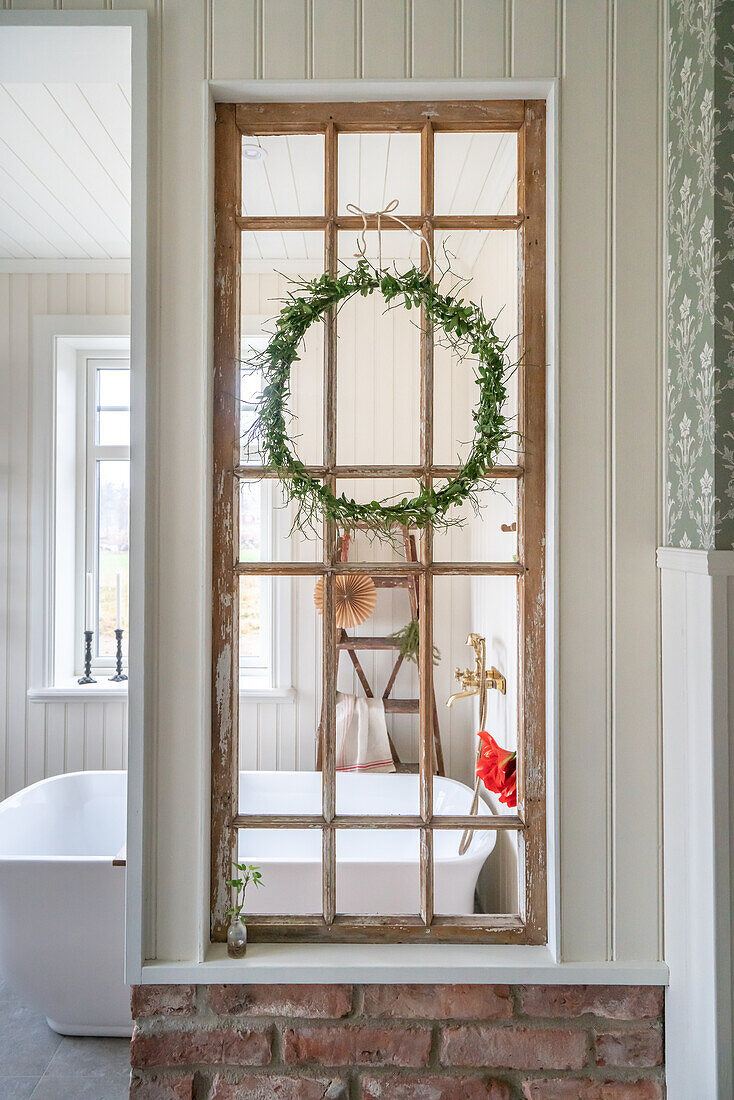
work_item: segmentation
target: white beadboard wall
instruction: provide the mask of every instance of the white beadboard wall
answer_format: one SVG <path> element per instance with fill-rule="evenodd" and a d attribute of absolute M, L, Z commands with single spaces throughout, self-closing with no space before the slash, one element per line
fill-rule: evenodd
<path fill-rule="evenodd" d="M 559 843 L 561 952 L 564 960 L 650 962 L 662 957 L 658 592 L 654 552 L 661 539 L 659 495 L 661 321 L 663 0 L 211 0 L 112 0 L 112 9 L 141 8 L 149 12 L 151 41 L 151 279 L 151 380 L 159 415 L 150 456 L 150 504 L 159 518 L 149 546 L 150 584 L 155 593 L 150 629 L 161 659 L 150 686 L 147 876 L 147 957 L 194 960 L 199 955 L 208 873 L 204 858 L 207 810 L 201 794 L 209 718 L 207 529 L 209 517 L 208 375 L 205 367 L 209 338 L 209 175 L 201 167 L 212 120 L 201 90 L 207 79 L 482 79 L 558 77 L 560 97 L 559 166 L 559 476 Z M 3 0 L 14 9 L 60 6 L 53 0 Z M 61 7 L 98 9 L 107 0 L 62 0 Z"/>
<path fill-rule="evenodd" d="M 30 442 L 32 414 L 32 335 L 34 318 L 41 315 L 130 315 L 129 274 L 19 274 L 0 274 L 0 441 L 3 475 L 0 502 L 0 772 L 0 798 L 46 776 L 83 769 L 125 767 L 127 726 L 124 700 L 56 701 L 28 701 L 27 689 L 45 686 L 29 683 L 29 591 L 34 582 L 30 567 L 29 526 L 32 461 Z"/>

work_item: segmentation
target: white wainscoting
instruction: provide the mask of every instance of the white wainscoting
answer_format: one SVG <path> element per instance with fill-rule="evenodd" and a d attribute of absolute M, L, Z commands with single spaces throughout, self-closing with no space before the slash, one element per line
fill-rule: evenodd
<path fill-rule="evenodd" d="M 665 959 L 671 972 L 666 1008 L 666 1062 L 669 1100 L 724 1100 L 732 1095 L 733 1074 L 732 1057 L 731 786 L 731 747 L 734 728 L 734 552 L 664 548 L 657 551 L 662 580 L 663 682 L 663 730 Z"/>
<path fill-rule="evenodd" d="M 0 489 L 0 663 L 0 799 L 48 775 L 86 768 L 121 768 L 126 758 L 126 701 L 117 699 L 80 701 L 31 700 L 27 690 L 48 685 L 31 682 L 35 656 L 31 653 L 30 619 L 33 587 L 43 583 L 34 570 L 29 536 L 32 506 L 31 481 L 35 466 L 31 437 L 33 418 L 33 318 L 44 315 L 117 315 L 127 320 L 130 309 L 130 278 L 128 274 L 33 273 L 0 275 L 0 462 L 6 474 Z"/>

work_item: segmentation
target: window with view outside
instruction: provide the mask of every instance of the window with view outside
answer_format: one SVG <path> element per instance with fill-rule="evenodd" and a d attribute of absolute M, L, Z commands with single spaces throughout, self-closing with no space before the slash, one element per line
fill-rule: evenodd
<path fill-rule="evenodd" d="M 88 364 L 88 394 L 90 407 L 87 456 L 87 549 L 84 573 L 92 573 L 95 598 L 95 656 L 101 664 L 112 664 L 116 653 L 115 629 L 119 625 L 123 630 L 123 654 L 127 655 L 128 617 L 130 437 L 130 378 L 129 361 L 125 359 L 89 359 Z M 118 576 L 119 580 L 119 610 L 118 605 Z"/>

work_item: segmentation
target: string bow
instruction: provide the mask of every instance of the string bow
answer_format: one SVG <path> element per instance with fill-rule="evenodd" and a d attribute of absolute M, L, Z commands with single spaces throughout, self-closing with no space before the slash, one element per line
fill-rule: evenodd
<path fill-rule="evenodd" d="M 428 253 L 429 269 L 433 264 L 433 259 L 429 242 L 423 233 L 412 228 L 404 221 L 391 212 L 398 208 L 399 200 L 395 197 L 384 209 L 373 212 L 367 212 L 355 204 L 351 203 L 347 204 L 346 208 L 350 213 L 361 216 L 363 224 L 360 235 L 361 245 L 358 240 L 357 247 L 358 251 L 355 255 L 365 258 L 367 249 L 366 236 L 368 219 L 376 217 L 377 223 L 378 251 L 378 269 L 382 270 L 381 218 L 387 217 L 400 225 L 424 244 Z"/>

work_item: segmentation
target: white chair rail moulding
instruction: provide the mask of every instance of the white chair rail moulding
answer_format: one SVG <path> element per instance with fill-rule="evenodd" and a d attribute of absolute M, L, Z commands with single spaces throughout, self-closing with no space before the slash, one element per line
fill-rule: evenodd
<path fill-rule="evenodd" d="M 732 798 L 731 770 L 734 729 L 734 552 L 665 548 L 657 550 L 662 592 L 663 778 L 664 793 L 665 957 L 671 974 L 666 1003 L 666 1067 L 669 1100 L 729 1096 L 734 1078 L 732 1015 L 733 991 L 731 893 Z"/>

